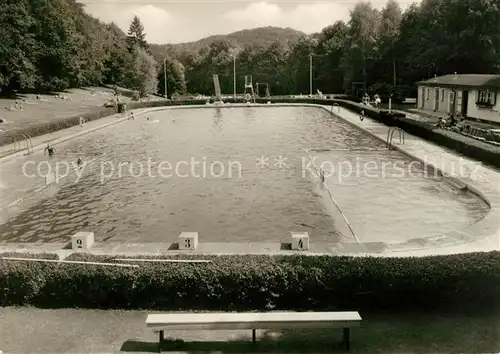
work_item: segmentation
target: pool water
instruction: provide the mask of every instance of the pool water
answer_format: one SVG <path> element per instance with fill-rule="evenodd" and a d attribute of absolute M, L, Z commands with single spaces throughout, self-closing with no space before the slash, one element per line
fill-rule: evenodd
<path fill-rule="evenodd" d="M 427 177 L 420 166 L 412 166 L 401 173 L 394 164 L 408 165 L 411 161 L 399 152 L 387 150 L 382 143 L 322 109 L 307 107 L 248 107 L 244 108 L 217 108 L 183 109 L 159 111 L 103 129 L 59 145 L 57 158 L 50 162 L 75 160 L 75 151 L 85 155 L 87 160 L 106 154 L 103 158 L 83 167 L 81 179 L 77 182 L 74 173 L 53 186 L 31 196 L 2 212 L 0 239 L 4 242 L 65 242 L 76 232 L 83 230 L 94 231 L 97 241 L 138 242 L 174 242 L 181 231 L 198 231 L 203 242 L 277 242 L 288 238 L 291 231 L 308 231 L 312 242 L 352 242 L 352 236 L 321 182 L 309 167 L 309 156 L 325 167 L 325 181 L 360 241 L 402 242 L 409 239 L 427 237 L 462 228 L 481 219 L 489 208 L 474 195 L 457 191 L 440 177 Z M 10 163 L 2 170 L 2 185 L 20 185 L 10 190 L 25 193 L 31 180 L 20 178 L 21 166 L 25 160 Z M 334 166 L 372 163 L 370 174 L 364 171 L 348 174 L 344 171 L 327 172 L 328 162 Z M 38 153 L 28 158 L 36 162 L 46 161 L 47 157 Z M 4 189 L 4 205 L 16 198 Z M 334 150 L 308 153 L 307 149 Z M 27 171 L 36 171 L 34 163 Z"/>

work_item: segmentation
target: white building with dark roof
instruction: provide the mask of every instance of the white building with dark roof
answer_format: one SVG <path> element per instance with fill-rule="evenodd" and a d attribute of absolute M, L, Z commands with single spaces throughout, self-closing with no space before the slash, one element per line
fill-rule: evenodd
<path fill-rule="evenodd" d="M 500 75 L 472 74 L 452 74 L 437 77 L 427 80 L 418 82 L 418 92 L 417 109 L 443 113 L 455 113 L 460 114 L 465 117 L 500 123 Z"/>

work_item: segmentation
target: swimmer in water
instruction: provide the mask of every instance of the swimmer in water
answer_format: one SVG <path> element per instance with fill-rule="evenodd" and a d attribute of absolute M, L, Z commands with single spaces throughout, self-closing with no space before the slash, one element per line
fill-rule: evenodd
<path fill-rule="evenodd" d="M 320 176 L 321 182 L 324 182 L 325 180 L 324 172 L 321 168 L 320 171 Z"/>
<path fill-rule="evenodd" d="M 79 168 L 83 167 L 81 166 L 83 163 L 83 162 L 81 158 L 79 157 L 77 161 L 77 165 L 81 167 Z"/>
<path fill-rule="evenodd" d="M 148 117 L 145 119 L 150 120 L 150 118 Z"/>
<path fill-rule="evenodd" d="M 48 153 L 51 158 L 55 153 L 55 148 L 54 148 L 48 143 L 47 142 L 47 147 L 45 148 L 44 153 L 45 155 L 45 152 L 49 152 Z"/>

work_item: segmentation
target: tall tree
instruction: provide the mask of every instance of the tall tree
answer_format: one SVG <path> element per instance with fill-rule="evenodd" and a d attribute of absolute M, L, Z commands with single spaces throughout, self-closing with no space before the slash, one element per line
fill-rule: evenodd
<path fill-rule="evenodd" d="M 318 58 L 317 62 L 318 76 L 318 85 L 320 90 L 326 93 L 342 92 L 344 86 L 342 61 L 348 33 L 348 27 L 343 21 L 338 21 L 322 30 L 317 49 Z"/>
<path fill-rule="evenodd" d="M 367 82 L 367 62 L 369 58 L 373 64 L 373 59 L 376 59 L 377 44 L 380 26 L 380 15 L 378 11 L 372 8 L 371 4 L 367 2 L 361 2 L 356 4 L 354 8 L 351 12 L 351 18 L 349 24 L 349 34 L 351 43 L 350 47 L 351 59 L 356 62 L 356 56 L 359 56 L 361 62 L 363 83 L 363 88 L 366 92 Z"/>
<path fill-rule="evenodd" d="M 149 49 L 146 40 L 146 35 L 144 32 L 144 27 L 138 16 L 134 16 L 134 17 L 129 27 L 127 40 L 129 47 L 130 52 L 137 46 L 141 47 L 147 51 Z"/>
<path fill-rule="evenodd" d="M 161 65 L 161 68 L 158 73 L 158 92 L 165 96 L 165 65 L 166 67 L 167 93 L 170 97 L 174 94 L 184 94 L 186 90 L 185 69 L 182 63 L 176 59 L 171 57 L 167 57 L 163 63 L 157 63 Z"/>
<path fill-rule="evenodd" d="M 142 48 L 142 47 L 138 46 L 133 49 L 133 53 L 135 60 L 134 62 L 133 81 L 134 88 L 139 92 L 140 98 L 148 94 L 152 94 L 157 92 L 158 84 L 157 63 L 153 57 L 149 54 Z"/>
<path fill-rule="evenodd" d="M 35 21 L 35 25 L 33 27 L 34 37 L 37 42 L 36 48 L 37 54 L 37 61 L 36 65 L 38 70 L 37 85 L 40 88 L 46 88 L 52 90 L 62 90 L 75 85 L 79 84 L 77 79 L 80 65 L 78 57 L 81 50 L 78 32 L 72 16 L 72 6 L 75 2 L 56 0 L 46 0 L 42 1 L 30 1 L 32 8 L 32 15 Z"/>
<path fill-rule="evenodd" d="M 381 31 L 380 35 L 381 47 L 381 54 L 383 59 L 385 57 L 387 52 L 390 52 L 392 67 L 393 85 L 397 86 L 397 74 L 396 59 L 395 44 L 399 37 L 399 33 L 402 17 L 402 11 L 398 3 L 394 0 L 389 0 L 385 7 L 383 9 L 381 15 Z"/>
<path fill-rule="evenodd" d="M 37 76 L 36 57 L 37 59 L 37 43 L 35 39 L 34 27 L 36 24 L 35 20 L 29 10 L 30 8 L 27 0 L 5 0 L 0 3 L 0 37 L 2 40 L 0 42 L 0 88 L 4 88 L 4 91 L 11 91 L 15 89 L 24 89 L 33 88 L 35 84 Z"/>

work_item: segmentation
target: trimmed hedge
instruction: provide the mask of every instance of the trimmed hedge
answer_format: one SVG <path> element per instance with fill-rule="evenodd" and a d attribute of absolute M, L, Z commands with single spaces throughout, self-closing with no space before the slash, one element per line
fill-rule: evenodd
<path fill-rule="evenodd" d="M 26 271 L 34 266 L 36 267 L 36 263 L 34 263 L 24 261 L 0 260 L 0 305 L 4 306 L 29 303 L 35 298 L 40 290 L 41 285 L 39 282 L 40 278 L 35 277 L 31 277 L 33 271 Z M 58 254 L 42 253 L 38 254 L 32 253 L 8 252 L 2 252 L 0 257 L 25 258 L 34 259 L 44 259 L 55 260 L 59 259 Z M 4 268 L 3 263 L 9 262 L 9 266 Z"/>
<path fill-rule="evenodd" d="M 129 268 L 89 265 L 0 261 L 0 287 L 5 291 L 0 297 L 5 305 L 31 305 L 54 308 L 60 307 L 144 309 L 169 310 L 222 310 L 226 311 L 259 310 L 406 310 L 432 310 L 461 307 L 471 309 L 496 307 L 500 302 L 500 252 L 491 252 L 417 258 L 393 258 L 318 256 L 258 256 L 254 255 L 214 256 L 180 256 L 168 258 L 197 258 L 210 259 L 213 263 L 140 263 L 140 268 Z M 69 257 L 74 260 L 113 262 L 111 257 L 79 254 Z"/>

